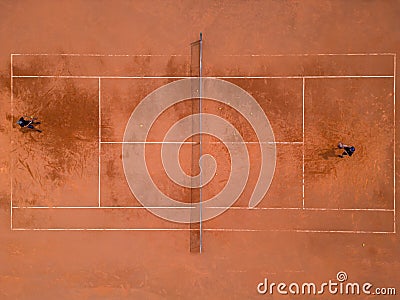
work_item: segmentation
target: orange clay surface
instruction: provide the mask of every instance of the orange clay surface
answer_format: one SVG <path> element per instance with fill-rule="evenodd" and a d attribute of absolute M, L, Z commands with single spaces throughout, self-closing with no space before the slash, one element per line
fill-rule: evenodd
<path fill-rule="evenodd" d="M 347 272 L 349 282 L 371 282 L 374 287 L 395 287 L 400 294 L 400 242 L 396 227 L 396 158 L 398 131 L 395 127 L 396 54 L 400 51 L 399 1 L 81 1 L 45 1 L 0 1 L 0 266 L 0 299 L 342 299 L 396 299 L 400 296 L 353 295 L 280 295 L 274 290 L 273 294 L 259 295 L 256 286 L 266 278 L 271 282 L 313 282 L 317 285 L 336 278 L 338 271 Z M 202 253 L 199 253 L 200 224 L 182 224 L 166 221 L 148 212 L 131 192 L 125 178 L 122 161 L 122 142 L 126 125 L 134 109 L 146 95 L 166 84 L 194 74 L 190 44 L 198 39 L 199 32 L 203 32 L 203 76 L 222 77 L 250 93 L 268 117 L 274 132 L 277 154 L 275 174 L 268 192 L 254 210 L 247 207 L 260 170 L 260 147 L 251 125 L 234 109 L 210 99 L 202 99 L 203 113 L 215 114 L 231 122 L 246 141 L 250 160 L 249 179 L 243 192 L 232 208 L 216 218 L 202 223 Z M 173 199 L 187 203 L 199 200 L 199 190 L 182 187 L 171 180 L 162 168 L 160 143 L 148 143 L 146 147 L 146 159 L 149 173 L 159 189 Z M 224 187 L 231 171 L 229 154 L 222 141 L 207 135 L 202 135 L 202 154 L 212 154 L 217 162 L 217 174 L 202 190 L 203 201 L 213 197 Z M 172 124 L 196 111 L 199 99 L 190 99 L 167 109 L 152 126 L 147 142 L 161 142 Z M 198 174 L 199 147 L 188 142 L 180 148 L 179 159 L 183 170 L 190 175 Z M 21 129 L 15 123 L 22 114 L 39 117 L 41 133 Z M 335 148 L 339 141 L 356 146 L 353 157 L 339 158 L 340 150 Z M 196 134 L 187 141 L 200 141 Z M 321 54 L 359 54 L 355 55 L 325 55 Z"/>

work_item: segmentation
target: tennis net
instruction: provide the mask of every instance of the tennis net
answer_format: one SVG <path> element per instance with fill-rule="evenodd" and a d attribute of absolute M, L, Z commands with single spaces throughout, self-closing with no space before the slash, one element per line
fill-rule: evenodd
<path fill-rule="evenodd" d="M 192 157 L 191 168 L 192 176 L 200 174 L 199 188 L 192 178 L 191 198 L 192 210 L 191 208 L 190 237 L 190 251 L 202 253 L 202 244 L 203 240 L 202 235 L 202 186 L 201 188 L 202 182 L 199 163 L 202 153 L 201 118 L 202 106 L 202 92 L 201 88 L 202 72 L 202 45 L 203 41 L 202 37 L 202 33 L 200 33 L 200 38 L 191 44 L 191 61 L 190 76 L 196 78 L 192 82 L 192 115 L 197 117 L 192 117 L 192 133 L 199 133 L 192 136 Z M 193 220 L 200 220 L 197 222 L 191 220 Z"/>

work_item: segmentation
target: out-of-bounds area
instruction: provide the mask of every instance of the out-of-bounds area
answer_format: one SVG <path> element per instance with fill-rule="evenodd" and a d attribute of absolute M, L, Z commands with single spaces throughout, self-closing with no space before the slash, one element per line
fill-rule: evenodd
<path fill-rule="evenodd" d="M 397 279 L 400 275 L 397 189 L 398 183 L 396 90 L 400 3 L 396 1 L 231 1 L 194 3 L 190 1 L 110 2 L 0 2 L 1 19 L 0 80 L 1 121 L 0 176 L 0 299 L 283 299 L 397 299 L 400 290 Z M 151 126 L 145 139 L 139 139 L 148 122 L 147 117 L 157 112 L 168 93 L 154 99 L 139 118 L 132 120 L 133 112 L 164 86 L 200 76 L 200 86 L 193 88 L 193 97 L 178 102 L 162 111 Z M 203 98 L 201 82 L 212 79 L 224 81 L 243 90 L 254 102 L 238 102 L 231 94 L 220 92 L 227 100 Z M 259 189 L 261 171 L 273 165 L 273 175 L 265 194 L 253 208 L 249 204 L 254 191 Z M 231 140 L 225 136 L 229 128 L 210 128 L 218 134 L 207 134 L 209 115 L 228 121 L 236 131 Z M 38 117 L 40 132 L 22 128 L 16 123 L 21 116 Z M 225 204 L 202 207 L 203 203 L 231 192 L 236 199 L 229 208 Z M 192 178 L 186 187 L 165 167 L 176 159 L 181 173 Z M 180 224 L 159 216 L 186 213 L 201 222 Z M 266 115 L 274 138 L 260 140 L 259 124 L 264 124 L 259 112 Z M 182 141 L 167 139 L 172 129 L 193 133 Z M 340 157 L 339 141 L 357 149 L 352 156 Z M 153 189 L 182 204 L 170 206 L 152 194 Z M 231 177 L 245 183 L 238 196 L 234 196 L 236 188 L 229 190 Z M 210 156 L 214 157 L 215 171 L 209 181 L 201 182 L 206 178 Z M 233 163 L 236 156 L 248 161 L 248 170 Z M 191 129 L 173 125 L 192 117 Z M 143 173 L 137 154 L 142 148 L 146 167 Z M 180 145 L 177 157 L 165 156 L 176 144 Z M 263 159 L 263 151 L 274 151 L 275 161 Z M 227 207 L 223 213 L 207 221 L 203 217 Z M 201 188 L 194 183 L 199 175 Z"/>

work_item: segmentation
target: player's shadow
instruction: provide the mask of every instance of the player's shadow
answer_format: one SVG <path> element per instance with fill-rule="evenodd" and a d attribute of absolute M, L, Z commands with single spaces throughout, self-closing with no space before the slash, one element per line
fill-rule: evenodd
<path fill-rule="evenodd" d="M 328 160 L 330 158 L 335 158 L 339 156 L 336 153 L 336 148 L 331 148 L 329 149 L 323 149 L 319 155 L 321 157 L 326 160 Z"/>
<path fill-rule="evenodd" d="M 25 127 L 22 128 L 20 128 L 20 130 L 22 133 L 37 132 L 41 133 L 43 131 L 35 127 L 33 129 Z"/>

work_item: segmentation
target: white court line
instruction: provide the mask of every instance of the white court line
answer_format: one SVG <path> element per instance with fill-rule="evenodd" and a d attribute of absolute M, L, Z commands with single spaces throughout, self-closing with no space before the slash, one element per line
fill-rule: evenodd
<path fill-rule="evenodd" d="M 302 137 L 303 141 L 302 146 L 302 207 L 305 208 L 305 78 L 303 78 L 302 83 Z"/>
<path fill-rule="evenodd" d="M 257 207 L 253 208 L 247 207 L 231 207 L 228 209 L 233 209 L 254 210 L 300 210 L 321 211 L 378 211 L 393 212 L 393 209 L 388 209 L 368 208 L 322 208 L 294 207 L 288 208 L 268 207 Z M 224 208 L 222 207 L 209 207 L 212 208 Z"/>
<path fill-rule="evenodd" d="M 363 231 L 327 230 L 320 230 L 292 229 L 294 230 L 286 229 L 238 229 L 216 228 L 205 228 L 202 230 L 212 232 L 212 231 L 219 232 L 223 231 L 224 232 L 282 232 L 311 233 L 335 233 L 370 234 L 393 234 L 396 232 L 380 231 Z M 195 231 L 199 229 L 183 228 L 13 228 L 12 231 Z"/>
<path fill-rule="evenodd" d="M 241 57 L 241 56 L 248 57 L 271 57 L 300 56 L 390 56 L 397 55 L 394 53 L 323 53 L 307 54 L 303 54 L 299 53 L 301 54 L 226 54 L 222 56 L 226 56 Z"/>
<path fill-rule="evenodd" d="M 396 232 L 396 71 L 397 73 L 396 66 L 396 55 L 394 55 L 394 71 L 393 88 L 393 92 L 394 116 L 393 125 L 394 131 L 393 140 L 394 146 L 393 165 L 394 179 L 393 177 L 394 195 L 394 232 Z"/>
<path fill-rule="evenodd" d="M 76 75 L 13 75 L 14 78 L 61 78 L 84 79 L 96 79 L 100 78 L 105 79 L 188 79 L 196 77 L 184 76 L 110 76 Z M 393 75 L 336 75 L 328 76 L 320 75 L 318 76 L 214 76 L 202 77 L 205 78 L 230 79 L 300 79 L 307 78 L 311 79 L 346 78 L 393 78 Z"/>
<path fill-rule="evenodd" d="M 269 231 L 276 232 L 287 232 L 308 233 L 345 233 L 364 234 L 392 234 L 396 232 L 380 231 L 360 231 L 332 230 L 320 230 L 292 229 L 294 230 L 286 229 L 254 229 L 228 229 L 222 228 L 220 229 L 203 229 L 206 231 L 223 231 L 230 232 L 228 231 L 235 232 L 271 232 Z"/>
<path fill-rule="evenodd" d="M 102 141 L 101 144 L 197 144 L 197 142 L 188 142 L 170 141 L 157 142 L 155 141 L 131 141 L 133 142 L 123 141 L 119 142 L 113 141 L 112 142 Z"/>
<path fill-rule="evenodd" d="M 14 206 L 13 209 L 192 209 L 192 207 L 180 206 L 172 207 L 174 206 L 154 206 L 150 207 L 136 206 L 104 206 L 100 207 L 96 206 L 57 206 L 53 207 L 49 206 Z M 360 211 L 383 212 L 394 212 L 393 209 L 365 208 L 313 208 L 293 207 L 289 208 L 267 207 L 257 207 L 253 208 L 247 207 L 230 207 L 227 209 L 238 210 L 247 210 L 251 211 L 264 210 L 291 210 L 328 211 Z M 221 209 L 227 207 L 206 207 L 209 209 Z"/>
<path fill-rule="evenodd" d="M 287 141 L 281 142 L 277 141 L 273 142 L 245 142 L 247 141 L 241 142 L 236 142 L 222 141 L 220 142 L 210 142 L 207 144 L 284 144 L 291 145 L 296 144 L 294 145 L 299 145 L 303 144 L 303 142 L 299 142 L 295 141 L 291 142 L 290 141 L 286 142 Z"/>
<path fill-rule="evenodd" d="M 140 206 L 104 206 L 100 207 L 96 206 L 52 206 L 54 207 L 48 206 L 14 206 L 13 209 L 190 209 L 193 207 L 178 206 L 174 207 L 172 206 L 168 207 L 164 206 L 150 206 L 146 207 Z"/>
<path fill-rule="evenodd" d="M 197 144 L 197 142 L 188 142 L 170 141 L 150 142 L 145 141 L 141 141 L 127 142 L 128 141 L 118 142 L 115 141 L 111 142 L 107 142 L 103 141 L 100 143 L 105 144 Z M 300 145 L 304 143 L 295 141 L 293 142 L 209 142 L 209 144 L 222 144 L 220 143 L 227 144 L 293 144 Z"/>
<path fill-rule="evenodd" d="M 11 230 L 18 231 L 187 231 L 194 230 L 196 229 L 184 228 L 14 228 Z"/>
<path fill-rule="evenodd" d="M 10 101 L 11 111 L 10 132 L 11 147 L 13 147 L 13 134 L 12 136 L 13 130 L 13 57 L 11 54 L 10 59 Z M 11 153 L 10 156 L 10 228 L 12 231 L 13 227 L 13 153 Z"/>
<path fill-rule="evenodd" d="M 74 53 L 61 53 L 63 54 L 55 53 L 13 53 L 12 56 L 96 56 L 103 57 L 101 56 L 110 57 L 133 57 L 140 56 L 149 57 L 153 56 L 158 57 L 156 56 L 162 57 L 167 56 L 165 57 L 174 56 L 191 56 L 188 54 L 106 54 L 88 53 L 84 54 Z M 221 56 L 232 56 L 236 57 L 245 56 L 261 57 L 266 56 L 274 57 L 289 56 L 381 56 L 396 55 L 396 53 L 314 53 L 316 54 L 308 53 L 300 53 L 296 54 L 290 53 L 292 54 L 225 54 Z"/>
<path fill-rule="evenodd" d="M 15 75 L 12 77 L 17 78 L 62 78 L 83 79 L 96 79 L 100 78 L 105 79 L 183 79 L 194 78 L 196 77 L 182 76 L 115 76 L 83 75 Z"/>
<path fill-rule="evenodd" d="M 299 76 L 301 75 L 297 76 L 223 76 L 207 77 L 210 78 L 231 79 L 242 79 L 240 78 L 247 79 L 278 79 L 282 78 L 291 79 L 300 79 L 307 78 L 312 79 L 316 79 L 343 78 L 393 78 L 393 75 L 314 75 L 316 76 L 308 75 Z"/>
<path fill-rule="evenodd" d="M 303 210 L 316 211 L 362 211 L 381 212 L 393 212 L 393 209 L 388 209 L 370 208 L 315 208 L 305 207 L 301 209 Z"/>
<path fill-rule="evenodd" d="M 101 204 L 101 143 L 101 116 L 101 80 L 99 77 L 98 82 L 98 123 L 99 121 L 98 128 L 98 205 L 100 208 Z"/>
<path fill-rule="evenodd" d="M 186 54 L 135 54 L 89 54 L 91 53 L 85 54 L 81 54 L 73 53 L 75 54 L 70 54 L 64 53 L 66 54 L 48 53 L 25 53 L 27 54 L 21 53 L 13 53 L 12 56 L 71 56 L 92 57 L 186 57 L 190 55 Z"/>

